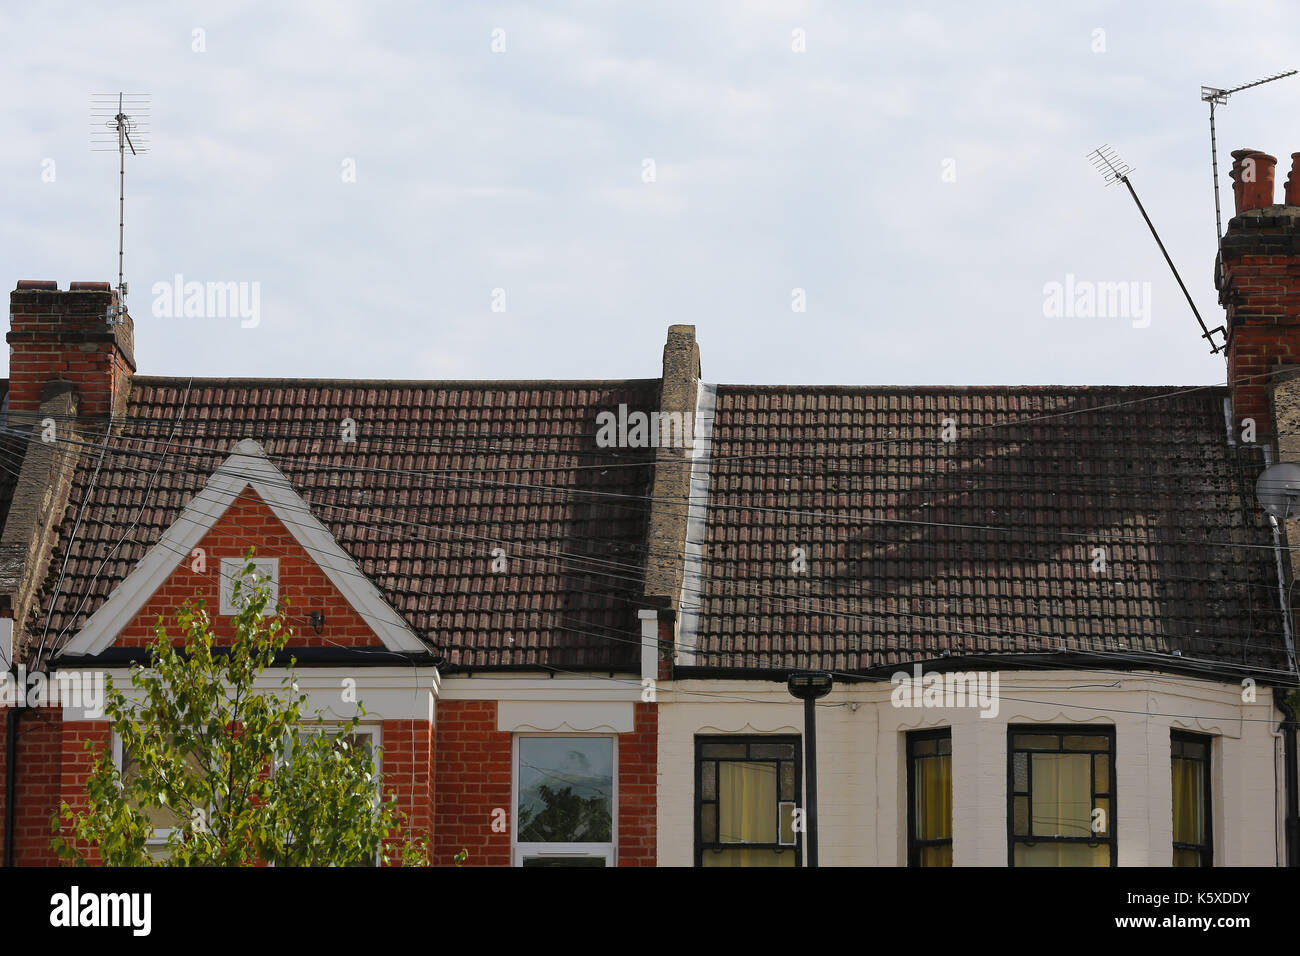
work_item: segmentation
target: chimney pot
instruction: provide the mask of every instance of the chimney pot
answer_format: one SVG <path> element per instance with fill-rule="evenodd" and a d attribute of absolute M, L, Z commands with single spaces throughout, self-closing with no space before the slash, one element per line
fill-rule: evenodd
<path fill-rule="evenodd" d="M 1274 179 L 1276 158 L 1255 149 L 1239 149 L 1231 152 L 1234 162 L 1230 174 L 1233 184 L 1236 214 L 1255 209 L 1261 209 L 1274 204 Z"/>
<path fill-rule="evenodd" d="M 19 280 L 17 286 L 17 290 L 28 290 L 57 291 L 58 288 L 56 280 Z"/>
<path fill-rule="evenodd" d="M 93 291 L 108 292 L 112 291 L 110 285 L 107 281 L 75 281 L 70 283 L 69 291 Z"/>
<path fill-rule="evenodd" d="M 1284 199 L 1285 205 L 1300 205 L 1300 152 L 1291 153 L 1292 165 L 1288 178 L 1285 183 Z"/>

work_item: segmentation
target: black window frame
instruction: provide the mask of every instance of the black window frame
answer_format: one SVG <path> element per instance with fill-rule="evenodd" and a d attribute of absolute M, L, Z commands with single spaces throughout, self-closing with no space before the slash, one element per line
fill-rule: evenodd
<path fill-rule="evenodd" d="M 1008 867 L 1015 867 L 1014 856 L 1016 843 L 1079 843 L 1087 845 L 1106 843 L 1110 846 L 1109 867 L 1118 867 L 1118 835 L 1116 744 L 1116 728 L 1112 725 L 1080 724 L 1018 724 L 1007 726 L 1006 791 L 1006 823 L 1008 842 Z M 1027 734 L 1034 735 L 1080 736 L 1105 736 L 1108 740 L 1108 792 L 1102 793 L 1096 789 L 1096 761 L 1092 759 L 1090 767 L 1091 799 L 1104 794 L 1109 801 L 1108 835 L 1096 840 L 1085 837 L 1026 837 L 1015 834 L 1014 803 L 1016 794 L 1014 778 L 1014 757 L 1017 752 L 1032 753 L 1098 754 L 1104 751 L 1066 750 L 1058 743 L 1059 750 L 1029 750 L 1017 751 L 1014 747 L 1014 737 Z M 1032 760 L 1028 760 L 1028 783 L 1030 826 L 1031 834 L 1033 813 L 1032 796 Z"/>
<path fill-rule="evenodd" d="M 1185 849 L 1202 853 L 1202 867 L 1213 867 L 1214 830 L 1212 794 L 1213 736 L 1175 729 L 1171 729 L 1171 795 L 1173 762 L 1177 759 L 1204 762 L 1203 783 L 1203 793 L 1206 841 L 1205 845 L 1172 842 L 1172 850 Z M 1180 741 L 1204 746 L 1205 751 L 1204 759 L 1173 754 L 1173 744 Z"/>
<path fill-rule="evenodd" d="M 704 747 L 711 744 L 744 744 L 748 747 L 757 744 L 793 744 L 795 807 L 801 807 L 803 798 L 803 761 L 802 738 L 798 735 L 731 734 L 727 735 L 699 735 L 695 736 L 694 803 L 694 867 L 703 867 L 703 854 L 714 849 L 770 849 L 794 852 L 795 867 L 803 867 L 804 845 L 804 828 L 800 827 L 794 831 L 794 845 L 755 843 L 742 844 L 704 843 L 702 823 L 703 767 L 706 760 L 714 762 L 716 775 L 717 764 L 723 762 L 740 762 L 771 763 L 775 759 L 778 764 L 778 788 L 780 784 L 780 759 L 767 757 L 751 757 L 749 749 L 745 758 L 731 758 L 703 757 Z M 781 802 L 778 789 L 778 807 Z M 715 794 L 718 792 L 715 778 Z"/>
<path fill-rule="evenodd" d="M 954 841 L 953 837 L 939 840 L 917 840 L 916 835 L 915 802 L 915 761 L 917 757 L 914 752 L 915 744 L 923 741 L 945 739 L 949 741 L 949 755 L 950 762 L 952 757 L 951 749 L 952 733 L 951 727 L 946 727 L 906 732 L 907 814 L 907 866 L 921 868 L 920 859 L 922 849 L 937 846 L 953 846 Z M 948 828 L 952 831 L 952 820 Z M 954 783 L 950 773 L 950 783 Z"/>

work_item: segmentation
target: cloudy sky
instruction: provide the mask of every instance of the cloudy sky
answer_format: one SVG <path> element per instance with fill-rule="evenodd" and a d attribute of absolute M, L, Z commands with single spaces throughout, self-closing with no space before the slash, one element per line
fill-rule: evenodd
<path fill-rule="evenodd" d="M 1300 65 L 1293 10 L 1283 3 L 666 2 L 659 3 L 218 2 L 31 4 L 0 7 L 0 78 L 6 91 L 0 169 L 0 279 L 116 280 L 117 154 L 89 150 L 89 94 L 120 90 L 151 93 L 152 151 L 127 162 L 127 268 L 141 374 L 461 379 L 656 377 L 668 324 L 696 325 L 706 380 L 725 383 L 944 384 L 1203 384 L 1224 378 L 1131 198 L 1096 175 L 1085 154 L 1109 142 L 1135 170 L 1132 180 L 1210 326 L 1223 322 L 1211 282 L 1215 230 L 1204 84 L 1227 87 Z M 1279 156 L 1279 187 L 1300 140 L 1300 75 L 1236 95 L 1218 114 L 1222 178 L 1229 149 L 1250 145 Z M 159 315 L 178 274 L 187 282 L 258 284 L 258 317 Z M 1045 288 L 1072 283 L 1137 282 L 1129 315 L 1048 315 Z"/>

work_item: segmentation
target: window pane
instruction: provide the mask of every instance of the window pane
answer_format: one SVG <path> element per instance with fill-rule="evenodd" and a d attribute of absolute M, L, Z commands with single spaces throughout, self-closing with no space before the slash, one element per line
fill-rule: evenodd
<path fill-rule="evenodd" d="M 1015 796 L 1013 806 L 1014 835 L 1029 836 L 1029 798 L 1025 796 Z"/>
<path fill-rule="evenodd" d="M 918 758 L 914 762 L 914 792 L 915 796 L 914 817 L 917 840 L 951 839 L 952 798 L 951 756 Z"/>
<path fill-rule="evenodd" d="M 1099 837 L 1109 836 L 1111 824 L 1110 797 L 1094 797 L 1094 809 L 1102 812 L 1096 816 L 1095 823 L 1096 828 L 1093 832 Z"/>
<path fill-rule="evenodd" d="M 797 858 L 797 851 L 792 848 L 783 850 L 742 848 L 719 850 L 705 849 L 702 854 L 702 867 L 795 867 Z"/>
<path fill-rule="evenodd" d="M 1097 793 L 1110 793 L 1110 759 L 1109 754 L 1097 754 L 1093 756 L 1094 765 L 1095 785 Z"/>
<path fill-rule="evenodd" d="M 152 805 L 136 808 L 141 810 L 151 826 L 156 829 L 172 829 L 189 823 L 189 814 L 184 808 Z M 122 763 L 122 777 L 124 781 L 134 778 L 138 772 L 136 759 L 124 749 Z M 187 772 L 196 775 L 201 772 L 201 764 L 197 756 L 191 752 L 186 754 L 183 761 Z"/>
<path fill-rule="evenodd" d="M 940 754 L 951 754 L 951 747 L 952 743 L 950 735 L 945 737 L 939 738 L 937 742 L 937 752 Z"/>
<path fill-rule="evenodd" d="M 1080 736 L 1068 735 L 1063 737 L 1063 750 L 1076 750 L 1109 751 L 1109 738 L 1105 736 Z"/>
<path fill-rule="evenodd" d="M 1205 840 L 1204 775 L 1205 763 L 1177 758 L 1172 764 L 1173 782 L 1173 842 L 1203 844 Z"/>
<path fill-rule="evenodd" d="M 780 807 L 779 842 L 785 845 L 793 846 L 797 843 L 794 827 L 794 812 L 797 806 L 792 802 L 781 802 Z"/>
<path fill-rule="evenodd" d="M 712 761 L 701 761 L 701 799 L 708 800 L 716 799 L 717 788 L 716 771 L 716 763 Z"/>
<path fill-rule="evenodd" d="M 701 833 L 702 841 L 706 843 L 717 843 L 717 805 L 711 803 L 701 805 Z"/>
<path fill-rule="evenodd" d="M 1059 738 L 1055 735 L 1016 734 L 1013 738 L 1013 749 L 1042 749 L 1054 750 L 1058 748 Z"/>
<path fill-rule="evenodd" d="M 719 843 L 777 843 L 777 765 L 773 763 L 745 762 L 727 762 L 719 764 Z"/>
<path fill-rule="evenodd" d="M 1198 850 L 1174 848 L 1173 866 L 1178 867 L 1202 867 L 1202 854 Z"/>
<path fill-rule="evenodd" d="M 519 737 L 518 742 L 518 838 L 520 842 L 569 842 L 602 843 L 612 842 L 613 742 L 610 738 L 581 738 Z"/>
<path fill-rule="evenodd" d="M 747 755 L 747 746 L 742 743 L 712 743 L 702 745 L 702 756 L 706 758 L 731 758 L 744 759 Z"/>
<path fill-rule="evenodd" d="M 930 739 L 922 739 L 913 741 L 913 752 L 914 756 L 922 756 L 936 754 L 936 741 L 932 738 Z"/>
<path fill-rule="evenodd" d="M 1206 743 L 1188 740 L 1181 740 L 1183 755 L 1189 758 L 1193 758 L 1202 760 L 1206 759 Z"/>
<path fill-rule="evenodd" d="M 1081 843 L 1052 843 L 1043 842 L 1033 844 L 1015 843 L 1014 856 L 1014 866 L 1066 867 L 1108 866 L 1110 862 L 1110 845 L 1106 844 L 1091 846 Z"/>
<path fill-rule="evenodd" d="M 794 745 L 790 743 L 757 743 L 750 745 L 749 754 L 751 758 L 794 760 Z"/>
<path fill-rule="evenodd" d="M 1032 833 L 1036 835 L 1082 837 L 1091 835 L 1090 825 L 1093 796 L 1091 790 L 1091 760 L 1087 754 L 1054 754 L 1038 753 L 1033 755 L 1032 778 Z"/>
<path fill-rule="evenodd" d="M 780 767 L 780 800 L 797 800 L 795 784 L 795 764 L 791 762 L 781 762 Z"/>
<path fill-rule="evenodd" d="M 1014 793 L 1029 793 L 1028 753 L 1014 753 L 1013 758 L 1013 777 Z"/>

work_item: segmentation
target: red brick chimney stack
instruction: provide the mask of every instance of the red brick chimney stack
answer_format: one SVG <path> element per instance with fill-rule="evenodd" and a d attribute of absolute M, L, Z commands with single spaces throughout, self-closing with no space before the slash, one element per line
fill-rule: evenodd
<path fill-rule="evenodd" d="M 1300 366 L 1300 153 L 1292 154 L 1293 165 L 1285 187 L 1285 205 L 1275 204 L 1274 188 L 1275 158 L 1257 149 L 1233 150 L 1232 178 L 1236 213 L 1227 226 L 1221 245 L 1223 265 L 1222 281 L 1215 280 L 1226 312 L 1228 381 L 1231 387 L 1234 425 L 1239 439 L 1246 430 L 1245 419 L 1253 419 L 1258 442 L 1270 442 L 1275 433 L 1269 395 L 1279 370 Z"/>
<path fill-rule="evenodd" d="M 135 372 L 133 322 L 128 313 L 117 323 L 110 322 L 118 301 L 108 282 L 73 282 L 67 291 L 60 291 L 54 281 L 22 280 L 11 294 L 10 330 L 6 338 L 11 347 L 9 381 L 9 412 L 36 414 L 49 382 L 71 382 L 78 394 L 79 417 L 86 419 L 106 419 L 112 411 L 124 412 L 131 376 Z"/>

